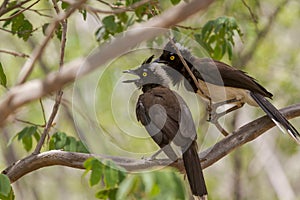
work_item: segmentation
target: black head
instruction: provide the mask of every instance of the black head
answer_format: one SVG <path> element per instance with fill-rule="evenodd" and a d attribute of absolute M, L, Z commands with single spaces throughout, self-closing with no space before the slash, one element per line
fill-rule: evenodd
<path fill-rule="evenodd" d="M 163 68 L 164 67 L 162 64 L 155 62 L 151 62 L 154 56 L 153 54 L 152 56 L 147 59 L 143 62 L 141 66 L 136 69 L 132 70 L 127 70 L 123 72 L 125 73 L 129 73 L 135 75 L 139 77 L 138 79 L 122 81 L 125 83 L 135 83 L 137 87 L 141 87 L 148 84 L 168 86 L 169 82 L 170 84 L 170 79 Z"/>
<path fill-rule="evenodd" d="M 179 43 L 173 40 L 171 43 L 171 41 L 166 44 L 164 48 L 163 52 L 157 60 L 154 62 L 163 63 L 179 71 L 184 67 L 180 59 L 174 46 L 175 45 L 176 47 L 180 52 L 184 59 L 188 62 L 191 56 L 191 54 L 188 49 L 183 46 Z"/>

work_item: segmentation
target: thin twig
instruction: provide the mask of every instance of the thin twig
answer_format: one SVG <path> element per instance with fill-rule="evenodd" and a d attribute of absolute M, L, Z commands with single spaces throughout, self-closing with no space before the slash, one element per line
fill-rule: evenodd
<path fill-rule="evenodd" d="M 195 27 L 187 26 L 179 25 L 175 25 L 175 27 L 176 27 L 188 30 L 200 30 L 203 28 L 201 27 Z"/>
<path fill-rule="evenodd" d="M 70 9 L 66 12 L 62 14 L 58 15 L 58 16 L 48 27 L 46 31 L 46 37 L 43 41 L 40 46 L 39 46 L 35 49 L 30 57 L 32 57 L 24 65 L 22 68 L 18 78 L 17 84 L 21 84 L 25 82 L 28 77 L 31 73 L 33 69 L 34 65 L 39 58 L 42 54 L 44 50 L 51 38 L 56 28 L 59 23 L 60 22 L 67 18 L 87 1 L 85 0 L 81 0 L 76 3 L 72 5 Z"/>
<path fill-rule="evenodd" d="M 34 155 L 39 154 L 41 149 L 48 134 L 58 111 L 59 105 L 59 100 L 61 97 L 63 93 L 61 91 L 57 93 L 56 100 L 52 110 L 52 112 L 50 116 L 48 121 L 47 122 L 40 139 L 33 153 L 32 154 Z"/>
<path fill-rule="evenodd" d="M 29 121 L 24 120 L 16 118 L 15 119 L 16 121 L 31 125 L 35 126 L 44 127 L 45 127 L 45 125 L 37 124 L 33 123 Z"/>
<path fill-rule="evenodd" d="M 95 8 L 88 5 L 85 5 L 86 10 L 90 11 L 94 13 L 111 14 L 116 14 L 123 13 L 129 11 L 135 11 L 133 10 L 141 6 L 150 2 L 152 0 L 142 0 L 140 1 L 135 3 L 127 7 L 113 7 L 113 6 L 109 4 L 109 6 L 113 9 L 111 10 L 104 10 Z"/>
<path fill-rule="evenodd" d="M 0 7 L 0 13 L 2 13 L 5 9 L 9 2 L 9 0 L 4 0 Z"/>
<path fill-rule="evenodd" d="M 258 47 L 263 41 L 266 37 L 266 36 L 270 31 L 274 23 L 276 18 L 279 14 L 280 12 L 290 0 L 285 0 L 279 4 L 276 9 L 273 13 L 269 18 L 269 21 L 262 30 L 258 33 L 256 38 L 249 49 L 246 53 L 240 56 L 240 66 L 246 66 L 247 64 L 251 59 L 256 51 Z"/>
<path fill-rule="evenodd" d="M 44 127 L 46 124 L 46 119 L 44 107 L 41 97 L 39 100 L 41 106 L 43 119 L 44 123 Z"/>
<path fill-rule="evenodd" d="M 0 48 L 0 53 L 4 53 L 12 55 L 16 57 L 30 58 L 29 57 L 29 55 L 23 53 L 15 52 L 8 50 L 1 50 Z"/>
<path fill-rule="evenodd" d="M 41 12 L 41 9 L 37 10 L 39 9 L 28 9 L 28 11 L 31 11 L 41 16 L 49 18 L 53 18 L 53 16 L 45 14 Z M 20 8 L 25 9 L 25 8 L 21 6 Z M 42 9 L 45 10 L 49 10 L 47 9 Z"/>
<path fill-rule="evenodd" d="M 36 1 L 32 4 L 25 8 L 10 16 L 6 18 L 0 19 L 0 21 L 6 21 L 11 19 L 19 15 L 32 7 L 40 1 L 41 0 L 38 0 Z"/>
<path fill-rule="evenodd" d="M 254 13 L 251 8 L 245 1 L 246 0 L 242 0 L 242 2 L 248 10 L 254 23 L 257 24 L 258 23 L 258 19 L 256 15 Z"/>
<path fill-rule="evenodd" d="M 58 112 L 58 111 L 63 93 L 63 92 L 61 89 L 57 91 L 55 102 L 53 107 L 52 112 L 44 130 L 40 139 L 37 145 L 35 150 L 34 150 L 33 154 L 37 154 L 41 152 L 40 151 L 45 141 L 47 135 L 48 135 L 53 122 Z M 59 69 L 60 71 L 63 66 L 64 62 L 65 48 L 66 43 L 67 27 L 67 20 L 65 19 L 61 22 L 62 26 L 62 36 L 61 43 L 60 56 L 59 65 Z M 54 9 L 55 9 L 57 13 L 58 15 L 61 11 L 59 9 L 55 0 L 53 0 Z"/>
<path fill-rule="evenodd" d="M 32 0 L 24 0 L 26 1 L 22 1 L 13 6 L 9 7 L 10 8 L 6 8 L 0 9 L 0 17 L 5 14 L 16 8 L 18 8 L 27 3 L 31 1 Z M 4 5 L 5 1 L 4 3 L 1 5 Z"/>

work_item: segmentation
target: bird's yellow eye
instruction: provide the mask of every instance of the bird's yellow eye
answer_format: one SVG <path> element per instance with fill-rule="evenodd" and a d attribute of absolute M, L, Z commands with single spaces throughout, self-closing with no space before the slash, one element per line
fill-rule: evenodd
<path fill-rule="evenodd" d="M 143 77 L 146 77 L 147 76 L 147 72 L 143 72 L 142 76 L 143 74 Z"/>
<path fill-rule="evenodd" d="M 172 55 L 171 57 L 170 55 L 170 60 L 174 60 L 175 58 L 176 57 Z"/>

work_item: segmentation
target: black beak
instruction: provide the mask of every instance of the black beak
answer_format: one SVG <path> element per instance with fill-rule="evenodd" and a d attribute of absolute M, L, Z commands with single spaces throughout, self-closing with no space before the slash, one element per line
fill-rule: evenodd
<path fill-rule="evenodd" d="M 157 63 L 161 63 L 166 64 L 167 62 L 163 60 L 162 60 L 159 58 L 158 58 L 152 62 Z"/>
<path fill-rule="evenodd" d="M 132 74 L 135 75 L 139 75 L 134 71 L 136 70 L 126 70 L 122 72 L 125 73 Z M 140 79 L 136 79 L 132 80 L 125 80 L 121 82 L 125 83 L 135 83 Z"/>

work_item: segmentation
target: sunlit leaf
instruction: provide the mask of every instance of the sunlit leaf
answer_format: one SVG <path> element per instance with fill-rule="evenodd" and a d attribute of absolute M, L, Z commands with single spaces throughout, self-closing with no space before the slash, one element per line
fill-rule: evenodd
<path fill-rule="evenodd" d="M 17 135 L 18 135 L 18 139 L 19 141 L 21 140 L 25 150 L 28 151 L 30 151 L 32 148 L 32 136 L 34 136 L 35 135 L 37 131 L 37 127 L 35 126 L 28 126 L 30 127 L 26 127 L 21 130 Z"/>
<path fill-rule="evenodd" d="M 7 81 L 6 76 L 3 69 L 1 62 L 0 63 L 0 84 L 4 86 L 5 87 L 6 87 Z"/>
<path fill-rule="evenodd" d="M 91 173 L 89 181 L 90 185 L 93 186 L 97 184 L 101 180 L 103 172 L 104 167 L 103 166 L 103 165 L 98 159 L 94 158 L 90 158 L 84 162 L 84 166 L 86 169 L 86 171 L 91 171 Z"/>
<path fill-rule="evenodd" d="M 90 153 L 86 147 L 82 142 L 83 141 L 77 141 L 76 153 L 77 152 L 86 153 Z"/>
<path fill-rule="evenodd" d="M 52 143 L 51 145 L 51 149 L 61 149 L 66 145 L 67 139 L 67 135 L 63 132 L 55 132 L 57 133 L 53 134 L 50 140 L 50 143 Z"/>
<path fill-rule="evenodd" d="M 180 3 L 180 0 L 171 0 L 171 3 L 174 5 L 178 5 L 176 4 Z"/>
<path fill-rule="evenodd" d="M 9 178 L 5 175 L 4 174 L 0 174 L 0 194 L 4 196 L 4 197 L 8 197 L 12 189 L 11 187 Z"/>
<path fill-rule="evenodd" d="M 77 142 L 75 138 L 73 137 L 68 136 L 66 139 L 66 142 L 64 148 L 65 151 L 76 152 L 77 152 Z"/>
<path fill-rule="evenodd" d="M 111 16 L 105 16 L 107 17 L 103 18 L 102 22 L 104 26 L 107 30 L 111 32 L 115 32 L 117 28 L 117 26 L 115 22 L 115 16 L 113 15 L 109 15 Z"/>
<path fill-rule="evenodd" d="M 110 199 L 112 200 L 116 199 L 116 194 L 118 189 L 116 188 L 107 188 L 109 189 L 105 189 L 98 191 L 100 192 L 97 192 L 95 196 L 97 197 L 95 198 L 102 199 Z"/>
<path fill-rule="evenodd" d="M 124 199 L 129 196 L 127 195 L 133 190 L 133 186 L 134 186 L 138 178 L 138 176 L 132 175 L 131 176 L 127 176 L 129 177 L 127 178 L 120 184 L 119 189 L 117 193 L 117 199 Z"/>

